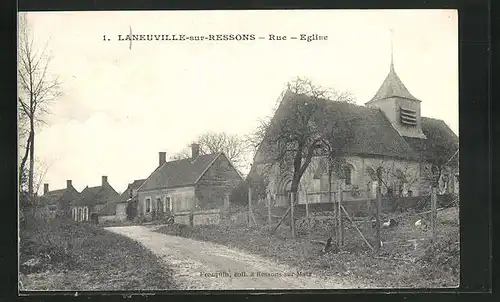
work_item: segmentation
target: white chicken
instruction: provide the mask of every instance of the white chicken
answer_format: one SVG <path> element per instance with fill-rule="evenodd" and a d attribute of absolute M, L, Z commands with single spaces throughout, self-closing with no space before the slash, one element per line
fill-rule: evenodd
<path fill-rule="evenodd" d="M 420 219 L 416 221 L 415 224 L 416 227 L 421 229 L 425 229 L 427 226 L 427 224 L 425 220 L 421 219 Z"/>
<path fill-rule="evenodd" d="M 396 226 L 398 223 L 397 221 L 391 218 L 392 219 L 390 219 L 382 224 L 382 228 L 388 228 Z"/>

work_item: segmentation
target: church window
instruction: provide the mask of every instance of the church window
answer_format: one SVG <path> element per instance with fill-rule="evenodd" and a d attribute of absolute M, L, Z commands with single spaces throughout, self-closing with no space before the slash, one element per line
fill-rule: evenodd
<path fill-rule="evenodd" d="M 346 185 L 351 185 L 352 183 L 352 166 L 348 165 L 345 165 L 343 169 L 343 176 Z"/>

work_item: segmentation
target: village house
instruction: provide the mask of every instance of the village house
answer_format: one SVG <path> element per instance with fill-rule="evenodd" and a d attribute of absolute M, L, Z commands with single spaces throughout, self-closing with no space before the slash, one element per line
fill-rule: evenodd
<path fill-rule="evenodd" d="M 341 132 L 345 139 L 340 146 L 336 146 L 345 163 L 341 173 L 334 173 L 331 178 L 332 182 L 330 187 L 325 155 L 315 156 L 301 179 L 298 192 L 298 203 L 322 203 L 328 201 L 329 187 L 336 191 L 339 186 L 344 191 L 343 200 L 351 200 L 373 198 L 379 184 L 384 195 L 393 194 L 400 196 L 417 196 L 428 195 L 431 189 L 432 180 L 439 174 L 439 193 L 458 193 L 459 184 L 458 173 L 458 153 L 459 143 L 458 136 L 441 120 L 421 116 L 421 101 L 413 96 L 407 89 L 397 74 L 391 61 L 389 73 L 374 97 L 363 106 L 341 102 L 334 102 L 295 94 L 289 89 L 285 94 L 272 120 L 281 119 L 288 115 L 293 99 L 308 97 L 307 102 L 321 102 L 329 105 L 328 117 L 340 124 L 349 125 Z M 268 197 L 277 205 L 285 206 L 289 204 L 288 198 L 292 179 L 292 169 L 280 169 L 272 165 L 272 157 L 264 139 L 258 148 L 249 177 L 264 176 L 268 179 L 267 190 Z M 384 176 L 383 183 L 378 184 L 377 171 L 382 171 Z"/>
<path fill-rule="evenodd" d="M 172 161 L 166 161 L 166 152 L 159 152 L 159 165 L 138 189 L 138 215 L 150 218 L 155 214 L 159 214 L 167 212 L 177 213 L 178 212 L 221 208 L 227 206 L 228 196 L 242 179 L 240 174 L 223 152 L 200 155 L 199 144 L 193 144 L 190 158 Z"/>
<path fill-rule="evenodd" d="M 116 212 L 116 202 L 120 196 L 109 183 L 107 176 L 102 176 L 102 181 L 100 186 L 90 187 L 86 186 L 78 198 L 72 201 L 71 206 L 71 217 L 77 222 L 94 220 L 94 222 L 100 221 L 110 216 L 115 216 Z"/>
<path fill-rule="evenodd" d="M 118 216 L 125 215 L 126 218 L 128 214 L 129 215 L 134 218 L 137 214 L 138 198 L 138 188 L 144 183 L 145 179 L 138 179 L 140 180 L 135 180 L 131 183 L 129 183 L 126 190 L 121 194 L 117 203 L 117 208 L 116 213 Z M 127 207 L 131 212 L 131 213 L 127 214 Z"/>
<path fill-rule="evenodd" d="M 66 187 L 67 188 L 49 191 L 49 184 L 45 183 L 44 188 L 43 194 L 40 198 L 40 202 L 44 207 L 48 213 L 51 217 L 55 217 L 56 215 L 69 217 L 70 213 L 70 207 L 71 201 L 75 200 L 80 196 L 80 192 L 75 189 L 72 184 L 72 180 L 67 180 Z"/>

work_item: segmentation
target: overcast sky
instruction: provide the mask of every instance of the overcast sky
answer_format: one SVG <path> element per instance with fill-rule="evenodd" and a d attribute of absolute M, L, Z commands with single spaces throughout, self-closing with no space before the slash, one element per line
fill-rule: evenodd
<path fill-rule="evenodd" d="M 132 180 L 147 177 L 158 164 L 158 151 L 166 151 L 168 156 L 179 151 L 200 134 L 208 130 L 244 134 L 253 130 L 258 120 L 270 114 L 285 83 L 296 76 L 304 76 L 321 85 L 352 92 L 361 106 L 374 95 L 389 71 L 391 30 L 392 27 L 395 70 L 411 93 L 422 102 L 422 115 L 442 119 L 458 134 L 458 24 L 456 11 L 448 10 L 377 11 L 369 10 L 350 10 L 294 11 L 285 11 L 61 12 L 28 13 L 28 20 L 38 42 L 48 41 L 53 57 L 51 72 L 60 76 L 64 96 L 51 106 L 52 113 L 47 119 L 48 125 L 40 129 L 36 141 L 37 157 L 50 167 L 44 179 L 51 189 L 63 188 L 69 178 L 77 189 L 100 184 L 102 175 L 107 175 L 112 186 L 121 193 Z M 328 36 L 328 40 L 308 42 L 296 40 L 280 41 L 257 40 L 251 41 L 183 41 L 134 41 L 130 50 L 128 41 L 117 41 L 119 33 L 124 37 L 132 27 L 133 33 L 202 35 L 215 34 L 253 34 L 257 36 L 313 34 Z M 103 41 L 103 34 L 111 41 Z"/>

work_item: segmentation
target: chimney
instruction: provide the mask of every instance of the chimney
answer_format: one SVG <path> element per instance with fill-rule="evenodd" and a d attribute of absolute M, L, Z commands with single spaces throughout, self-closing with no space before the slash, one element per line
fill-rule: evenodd
<path fill-rule="evenodd" d="M 166 152 L 159 152 L 159 166 L 163 165 L 166 161 Z"/>
<path fill-rule="evenodd" d="M 72 186 L 72 180 L 67 180 L 67 188 L 71 188 Z"/>
<path fill-rule="evenodd" d="M 46 183 L 44 185 L 44 196 L 49 190 L 49 185 L 50 184 Z"/>
<path fill-rule="evenodd" d="M 200 151 L 199 144 L 194 143 L 191 145 L 192 151 L 192 159 L 196 159 L 199 155 Z"/>
<path fill-rule="evenodd" d="M 108 183 L 108 179 L 107 176 L 102 176 L 102 186 L 103 186 Z"/>

